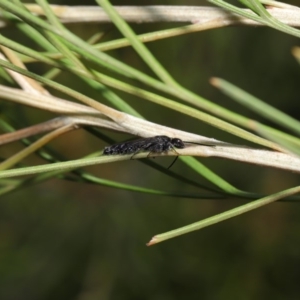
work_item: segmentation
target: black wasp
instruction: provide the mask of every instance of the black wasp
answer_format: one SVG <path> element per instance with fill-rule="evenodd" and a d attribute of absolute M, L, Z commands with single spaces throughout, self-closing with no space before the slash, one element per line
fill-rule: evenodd
<path fill-rule="evenodd" d="M 139 139 L 120 143 L 105 147 L 103 153 L 104 155 L 133 154 L 132 158 L 136 154 L 140 152 L 159 153 L 167 152 L 171 150 L 176 152 L 175 148 L 183 149 L 185 146 L 184 142 L 178 138 L 171 138 L 167 136 L 156 136 L 148 138 L 143 138 Z M 170 168 L 175 162 L 178 157 L 177 156 L 169 167 Z"/>

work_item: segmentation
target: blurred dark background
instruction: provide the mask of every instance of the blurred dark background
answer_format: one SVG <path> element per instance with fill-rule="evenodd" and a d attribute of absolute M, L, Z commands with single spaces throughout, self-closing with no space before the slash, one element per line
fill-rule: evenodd
<path fill-rule="evenodd" d="M 231 220 L 166 242 L 149 248 L 145 245 L 153 235 L 189 224 L 242 204 L 243 200 L 201 200 L 152 196 L 83 183 L 53 179 L 46 182 L 3 196 L 0 202 L 0 299 L 6 300 L 31 299 L 56 300 L 137 299 L 165 300 L 172 299 L 299 299 L 300 257 L 299 253 L 300 203 L 276 203 Z M 299 44 L 297 39 L 269 28 L 253 27 L 232 27 L 187 35 L 147 44 L 149 48 L 166 69 L 184 86 L 204 97 L 227 108 L 273 126 L 221 94 L 209 84 L 209 79 L 214 76 L 224 78 L 299 120 L 299 67 L 291 54 L 291 48 Z M 274 169 L 270 169 L 217 159 L 201 159 L 203 163 L 238 188 L 259 193 L 269 193 L 297 185 L 299 181 L 298 175 Z M 126 183 L 173 192 L 196 193 L 196 189 L 175 180 L 137 161 L 128 161 L 91 167 L 86 170 L 101 177 Z M 234 143 L 246 143 L 237 138 L 185 116 L 147 102 L 118 92 L 130 104 L 150 121 Z M 50 145 L 69 159 L 76 159 L 102 148 L 106 145 L 82 129 L 54 142 Z M 2 103 L 21 115 L 20 126 L 25 123 L 31 124 L 50 118 L 51 114 L 7 103 Z M 104 103 L 108 103 L 74 76 L 64 73 L 56 79 Z M 126 48 L 110 52 L 115 57 L 150 74 L 147 68 L 132 49 Z M 112 1 L 116 5 L 209 5 L 202 1 Z M 108 30 L 109 25 L 87 25 L 77 24 L 68 27 L 85 40 L 98 31 Z M 134 31 L 140 33 L 170 28 L 175 24 L 133 24 Z M 201 183 L 206 181 L 178 161 L 171 169 Z M 17 143 L 0 149 L 1 156 L 7 157 L 21 148 Z M 93 1 L 55 1 L 51 4 L 96 5 Z M 1 33 L 21 41 L 14 28 L 6 28 Z M 105 133 L 119 141 L 125 140 L 127 136 L 106 131 Z M 171 158 L 160 158 L 155 161 L 167 167 Z M 106 38 L 111 39 L 121 35 L 113 28 Z M 40 65 L 30 67 L 41 73 Z"/>

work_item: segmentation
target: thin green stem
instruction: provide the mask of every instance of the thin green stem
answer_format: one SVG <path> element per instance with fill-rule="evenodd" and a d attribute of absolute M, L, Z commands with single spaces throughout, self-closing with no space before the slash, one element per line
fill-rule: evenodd
<path fill-rule="evenodd" d="M 106 0 L 95 0 L 104 9 L 111 19 L 113 23 L 117 26 L 120 31 L 128 40 L 136 51 L 158 77 L 167 84 L 172 86 L 173 85 L 178 85 L 175 81 L 170 75 L 155 58 L 152 54 L 146 47 L 138 38 L 134 32 L 130 27 L 119 15 L 112 5 Z"/>
<path fill-rule="evenodd" d="M 150 246 L 178 236 L 192 232 L 215 224 L 229 219 L 240 215 L 258 208 L 271 203 L 295 194 L 300 193 L 300 186 L 296 186 L 298 187 L 291 188 L 280 192 L 257 200 L 249 203 L 227 211 L 225 212 L 192 224 L 161 234 L 155 235 L 147 245 Z"/>

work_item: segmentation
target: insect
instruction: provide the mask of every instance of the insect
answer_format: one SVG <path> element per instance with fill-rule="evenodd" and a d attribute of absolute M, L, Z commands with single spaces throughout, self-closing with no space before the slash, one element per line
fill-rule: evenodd
<path fill-rule="evenodd" d="M 171 150 L 176 152 L 175 148 L 181 149 L 185 148 L 185 144 L 181 139 L 177 138 L 171 138 L 167 136 L 156 136 L 148 138 L 143 138 L 139 139 L 116 144 L 109 146 L 105 147 L 103 153 L 105 155 L 129 154 L 133 154 L 131 158 L 136 154 L 140 152 L 159 153 L 167 152 Z M 178 157 L 178 155 L 169 167 L 170 168 L 175 162 Z"/>

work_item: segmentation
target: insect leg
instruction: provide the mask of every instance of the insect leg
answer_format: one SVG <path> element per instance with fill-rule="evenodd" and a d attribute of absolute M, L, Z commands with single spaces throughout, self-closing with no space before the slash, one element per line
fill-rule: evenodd
<path fill-rule="evenodd" d="M 176 156 L 172 163 L 170 165 L 167 169 L 170 169 L 174 163 L 175 163 L 178 158 L 178 156 Z"/>
<path fill-rule="evenodd" d="M 178 152 L 177 152 L 175 147 L 173 145 L 171 149 L 171 150 L 177 154 L 177 155 L 173 161 L 167 169 L 170 169 L 177 160 L 179 156 Z"/>
<path fill-rule="evenodd" d="M 137 149 L 133 154 L 130 159 L 131 160 L 133 160 L 135 155 L 136 155 L 141 152 L 141 149 Z"/>

